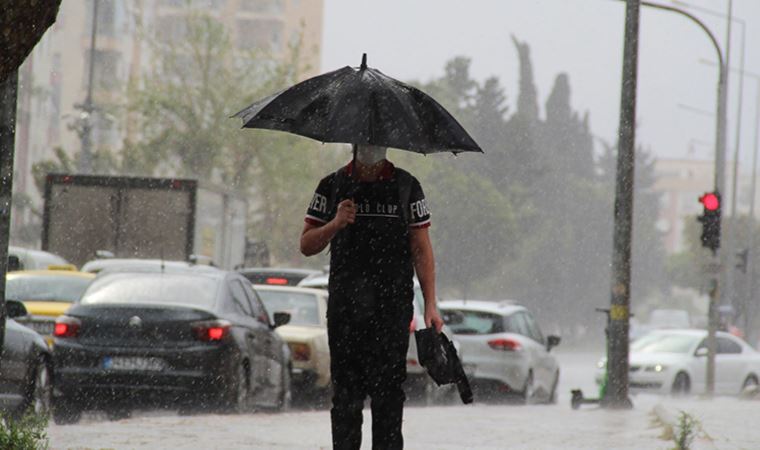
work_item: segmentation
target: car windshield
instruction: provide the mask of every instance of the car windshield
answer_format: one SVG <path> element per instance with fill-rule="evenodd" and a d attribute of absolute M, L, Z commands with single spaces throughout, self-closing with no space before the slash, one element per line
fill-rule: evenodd
<path fill-rule="evenodd" d="M 274 312 L 287 312 L 291 314 L 290 325 L 320 325 L 318 302 L 317 298 L 315 294 L 299 292 L 281 291 L 258 289 L 258 293 L 264 303 L 270 317 L 270 321 L 274 322 Z"/>
<path fill-rule="evenodd" d="M 40 275 L 27 275 L 10 277 L 6 280 L 6 298 L 21 301 L 47 301 L 74 302 L 78 300 L 89 284 L 91 279 L 82 277 L 72 276 Z"/>
<path fill-rule="evenodd" d="M 447 324 L 455 334 L 468 334 L 472 335 L 481 334 L 490 334 L 504 332 L 504 321 L 501 315 L 485 312 L 465 310 L 446 309 L 443 314 L 450 317 L 454 315 L 461 317 L 462 320 L 451 320 Z"/>
<path fill-rule="evenodd" d="M 650 333 L 634 341 L 631 345 L 631 352 L 642 353 L 688 353 L 701 338 L 700 336 L 677 334 Z"/>
<path fill-rule="evenodd" d="M 132 273 L 119 273 L 106 276 L 95 280 L 85 293 L 81 301 L 82 304 L 122 304 L 126 303 L 155 304 L 180 304 L 207 307 L 214 307 L 219 281 L 214 279 L 196 275 L 151 273 L 136 274 Z"/>

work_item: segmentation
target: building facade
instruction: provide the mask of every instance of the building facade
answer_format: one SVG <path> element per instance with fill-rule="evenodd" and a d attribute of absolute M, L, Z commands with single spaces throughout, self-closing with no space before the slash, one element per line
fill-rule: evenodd
<path fill-rule="evenodd" d="M 304 78 L 318 74 L 321 57 L 323 0 L 63 0 L 57 20 L 40 41 L 20 69 L 14 181 L 15 205 L 12 221 L 12 239 L 16 244 L 34 246 L 38 242 L 41 207 L 41 193 L 31 169 L 36 163 L 57 159 L 56 149 L 60 149 L 77 171 L 83 168 L 81 159 L 82 137 L 86 124 L 90 126 L 91 150 L 103 149 L 118 150 L 126 138 L 138 133 L 127 115 L 118 113 L 125 105 L 128 86 L 152 65 L 146 36 L 160 40 L 183 39 L 184 16 L 191 13 L 208 14 L 221 22 L 236 48 L 257 51 L 275 60 L 287 58 L 292 44 L 300 42 Z M 93 17 L 97 13 L 94 52 L 91 48 Z M 90 54 L 94 60 L 90 77 Z M 87 105 L 88 89 L 92 103 Z"/>

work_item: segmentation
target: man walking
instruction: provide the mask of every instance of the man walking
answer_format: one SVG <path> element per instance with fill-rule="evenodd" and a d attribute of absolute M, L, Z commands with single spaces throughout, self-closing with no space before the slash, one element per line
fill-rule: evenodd
<path fill-rule="evenodd" d="M 333 448 L 338 449 L 359 449 L 361 444 L 362 413 L 365 397 L 371 398 L 373 449 L 403 449 L 402 416 L 405 397 L 402 386 L 406 376 L 406 357 L 409 339 L 409 326 L 413 312 L 413 277 L 416 270 L 425 300 L 425 324 L 439 332 L 443 324 L 436 306 L 433 252 L 429 237 L 430 216 L 420 184 L 412 175 L 386 161 L 386 148 L 370 145 L 357 145 L 353 162 L 321 180 L 308 209 L 300 244 L 301 251 L 306 257 L 319 253 L 330 244 L 330 265 L 328 323 L 333 399 L 331 413 Z"/>

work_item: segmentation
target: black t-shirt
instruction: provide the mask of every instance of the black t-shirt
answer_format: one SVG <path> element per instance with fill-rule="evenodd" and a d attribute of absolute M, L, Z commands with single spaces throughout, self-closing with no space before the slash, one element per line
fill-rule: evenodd
<path fill-rule="evenodd" d="M 394 168 L 392 164 L 386 163 L 379 180 L 374 182 L 357 182 L 351 178 L 351 165 L 345 167 L 321 180 L 307 211 L 306 222 L 316 225 L 323 225 L 334 218 L 338 203 L 347 198 L 353 198 L 357 208 L 356 221 L 336 234 L 331 243 L 330 277 L 329 288 L 331 297 L 352 297 L 367 295 L 375 299 L 411 296 L 412 290 L 413 269 L 409 241 L 409 229 L 430 226 L 430 215 L 422 189 L 417 179 L 401 169 Z M 402 198 L 408 195 L 406 215 L 402 210 Z M 359 303 L 372 302 L 368 300 Z"/>

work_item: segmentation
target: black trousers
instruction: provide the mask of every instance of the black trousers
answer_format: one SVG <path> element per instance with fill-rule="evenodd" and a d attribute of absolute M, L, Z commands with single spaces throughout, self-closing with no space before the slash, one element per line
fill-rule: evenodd
<path fill-rule="evenodd" d="M 409 324 L 412 316 L 411 305 L 391 311 L 377 312 L 358 321 L 356 316 L 351 314 L 328 314 L 328 334 L 331 357 L 331 373 L 333 392 L 331 415 L 333 448 L 337 450 L 358 450 L 361 445 L 364 401 L 368 395 L 371 400 L 372 428 L 372 449 L 377 450 L 390 450 L 403 449 L 402 420 L 405 397 L 402 385 L 406 377 L 406 357 L 409 341 Z"/>

